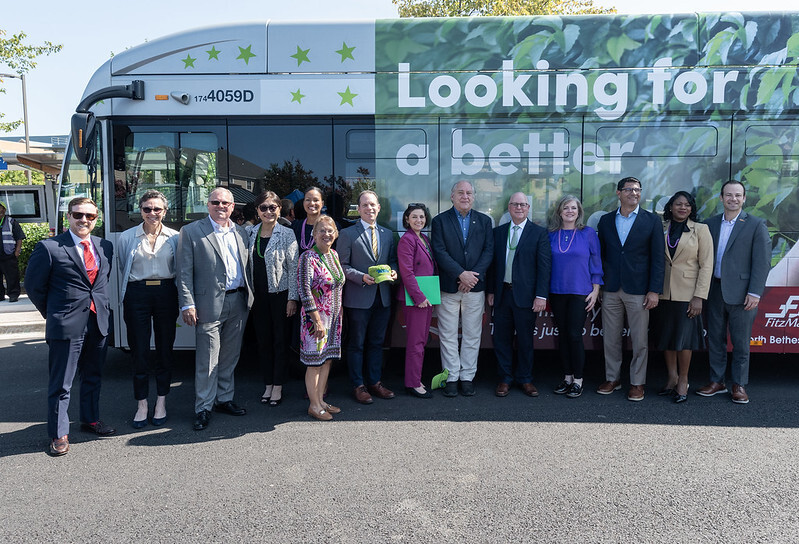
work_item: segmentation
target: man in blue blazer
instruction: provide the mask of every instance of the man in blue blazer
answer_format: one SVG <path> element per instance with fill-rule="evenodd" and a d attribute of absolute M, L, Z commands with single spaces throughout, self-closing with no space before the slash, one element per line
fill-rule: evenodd
<path fill-rule="evenodd" d="M 627 399 L 633 401 L 643 400 L 648 358 L 648 334 L 649 310 L 657 306 L 663 287 L 665 246 L 662 221 L 658 216 L 640 208 L 642 183 L 634 177 L 625 177 L 618 182 L 616 193 L 620 204 L 618 209 L 601 217 L 597 229 L 601 247 L 604 276 L 602 303 L 603 334 L 606 380 L 596 391 L 601 394 L 609 394 L 621 388 L 620 371 L 622 360 L 622 330 L 626 313 L 631 338 L 633 353 L 630 369 L 630 387 Z"/>
<path fill-rule="evenodd" d="M 474 186 L 468 181 L 458 181 L 452 188 L 451 194 L 452 208 L 439 214 L 432 220 L 431 243 L 440 274 L 441 304 L 438 309 L 438 321 L 442 366 L 449 373 L 443 395 L 450 397 L 457 396 L 457 384 L 460 379 L 462 392 L 466 397 L 474 394 L 473 380 L 476 370 L 482 331 L 482 321 L 485 304 L 486 274 L 492 261 L 494 245 L 491 218 L 472 209 L 475 196 Z M 458 347 L 458 322 L 462 323 L 462 331 L 460 351 Z"/>
<path fill-rule="evenodd" d="M 337 243 L 337 250 L 346 278 L 342 302 L 347 311 L 348 340 L 346 349 L 348 366 L 355 399 L 362 404 L 371 404 L 373 395 L 383 399 L 394 399 L 394 393 L 383 385 L 381 380 L 382 370 L 382 348 L 391 313 L 391 281 L 378 282 L 368 274 L 369 267 L 387 263 L 391 269 L 391 280 L 397 280 L 397 253 L 393 233 L 376 223 L 380 208 L 377 193 L 368 189 L 360 193 L 358 200 L 358 212 L 361 218 L 356 224 L 341 231 Z M 366 366 L 366 381 L 368 388 L 364 383 L 364 362 Z"/>
<path fill-rule="evenodd" d="M 96 224 L 99 213 L 95 202 L 88 198 L 79 197 L 72 200 L 68 206 L 69 230 L 55 237 L 39 241 L 29 260 L 25 278 L 25 288 L 30 300 L 46 320 L 46 340 L 49 346 L 48 431 L 51 440 L 49 450 L 51 456 L 65 455 L 69 449 L 69 419 L 68 410 L 73 379 L 77 372 L 80 377 L 80 414 L 81 428 L 102 437 L 113 435 L 116 430 L 99 420 L 99 398 L 101 382 L 101 368 L 105 360 L 110 317 L 110 311 L 107 288 L 111 270 L 113 247 L 110 241 L 90 235 Z"/>
<path fill-rule="evenodd" d="M 771 244 L 765 221 L 741 211 L 746 199 L 745 187 L 740 181 L 730 180 L 722 185 L 720 197 L 725 212 L 710 218 L 707 222 L 714 244 L 714 273 L 707 302 L 708 344 L 710 372 L 710 383 L 696 392 L 700 395 L 707 397 L 727 392 L 724 382 L 727 365 L 727 330 L 733 347 L 730 366 L 732 383 L 732 401 L 743 405 L 750 401 L 744 387 L 748 384 L 750 342 L 751 332 L 770 267 Z"/>
<path fill-rule="evenodd" d="M 510 198 L 508 206 L 511 222 L 494 228 L 494 258 L 489 274 L 487 299 L 489 306 L 493 306 L 493 333 L 494 349 L 498 363 L 499 382 L 495 391 L 496 396 L 503 397 L 508 395 L 510 385 L 515 381 L 529 397 L 538 396 L 538 392 L 532 381 L 533 355 L 533 331 L 537 314 L 545 309 L 549 290 L 551 266 L 551 249 L 547 230 L 527 220 L 529 204 L 524 193 L 516 192 Z M 518 353 L 518 361 L 514 380 L 513 365 L 513 342 L 515 330 Z"/>

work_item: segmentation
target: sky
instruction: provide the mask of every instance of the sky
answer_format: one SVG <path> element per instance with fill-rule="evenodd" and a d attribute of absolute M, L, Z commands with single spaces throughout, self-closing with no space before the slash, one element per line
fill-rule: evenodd
<path fill-rule="evenodd" d="M 138 0 L 134 2 L 43 0 L 28 2 L 21 0 L 5 0 L 0 16 L 0 28 L 6 31 L 6 37 L 21 31 L 27 33 L 26 44 L 37 45 L 49 40 L 64 47 L 59 53 L 39 59 L 37 67 L 26 75 L 30 135 L 66 135 L 69 130 L 69 121 L 91 76 L 111 55 L 144 42 L 187 29 L 226 23 L 275 20 L 314 20 L 339 21 L 390 18 L 397 17 L 397 10 L 390 0 L 187 0 Z M 749 0 L 671 0 L 667 5 L 672 14 L 699 11 L 751 11 L 755 5 L 759 11 L 790 11 L 796 0 L 761 0 L 755 4 Z M 6 94 L 0 94 L 0 111 L 6 114 L 4 121 L 23 119 L 21 83 L 18 79 L 2 78 Z M 655 13 L 664 9 L 665 4 L 635 0 L 595 0 L 599 5 L 616 7 L 619 13 Z M 24 128 L 14 131 L 0 136 L 24 135 Z M 10 73 L 8 67 L 0 64 L 0 73 Z"/>

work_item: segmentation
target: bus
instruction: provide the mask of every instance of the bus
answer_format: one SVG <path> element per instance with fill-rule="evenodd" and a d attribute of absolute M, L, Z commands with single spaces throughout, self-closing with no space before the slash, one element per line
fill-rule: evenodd
<path fill-rule="evenodd" d="M 552 204 L 564 193 L 581 197 L 591 225 L 618 206 L 614 188 L 620 177 L 635 176 L 643 182 L 642 207 L 658 213 L 675 190 L 695 194 L 701 219 L 721 212 L 720 187 L 728 179 L 740 179 L 747 187 L 746 211 L 767 220 L 772 242 L 772 268 L 752 338 L 752 352 L 799 352 L 799 178 L 799 13 L 747 13 L 729 12 L 646 15 L 431 18 L 341 22 L 263 22 L 211 27 L 181 32 L 134 47 L 111 58 L 95 72 L 73 117 L 72 145 L 63 165 L 59 196 L 62 228 L 66 203 L 77 194 L 93 196 L 103 210 L 99 234 L 111 240 L 140 221 L 138 198 L 147 189 L 158 188 L 171 200 L 167 224 L 175 229 L 206 215 L 206 197 L 216 186 L 228 186 L 241 206 L 267 188 L 281 195 L 316 184 L 330 195 L 328 214 L 347 217 L 361 189 L 374 189 L 381 198 L 380 223 L 401 232 L 401 213 L 409 202 L 424 202 L 434 215 L 449 208 L 451 185 L 465 178 L 476 187 L 475 209 L 488 214 L 497 225 L 507 220 L 506 204 L 511 193 L 523 191 L 531 205 L 530 220 L 545 226 Z M 545 311 L 534 330 L 539 348 L 554 348 L 557 330 Z M 113 277 L 114 345 L 126 346 L 118 293 L 119 277 Z M 600 313 L 590 314 L 583 337 L 588 348 L 601 346 Z M 181 326 L 176 347 L 193 347 L 193 333 Z M 393 344 L 404 345 L 401 327 L 395 324 Z M 490 319 L 486 316 L 485 338 L 490 339 Z"/>

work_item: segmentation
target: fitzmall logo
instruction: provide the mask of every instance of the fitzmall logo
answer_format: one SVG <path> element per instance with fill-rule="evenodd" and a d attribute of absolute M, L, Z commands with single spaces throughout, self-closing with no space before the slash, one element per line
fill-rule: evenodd
<path fill-rule="evenodd" d="M 799 296 L 790 296 L 785 303 L 781 304 L 779 313 L 765 313 L 766 321 L 765 326 L 770 327 L 799 327 L 799 300 Z"/>

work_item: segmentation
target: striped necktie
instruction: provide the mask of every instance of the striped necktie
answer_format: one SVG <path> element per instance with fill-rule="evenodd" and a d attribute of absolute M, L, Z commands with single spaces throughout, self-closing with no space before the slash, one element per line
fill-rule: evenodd
<path fill-rule="evenodd" d="M 375 225 L 370 225 L 371 233 L 371 239 L 372 253 L 376 261 L 378 258 L 378 244 L 376 234 L 376 229 Z"/>

